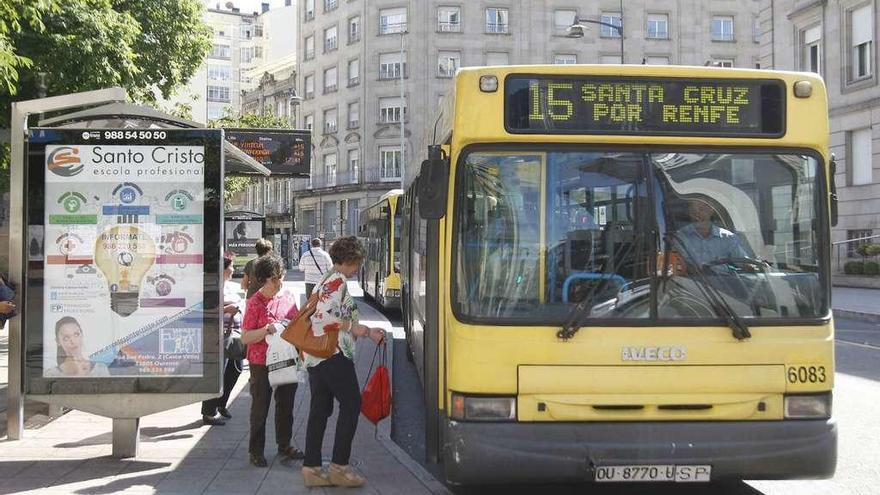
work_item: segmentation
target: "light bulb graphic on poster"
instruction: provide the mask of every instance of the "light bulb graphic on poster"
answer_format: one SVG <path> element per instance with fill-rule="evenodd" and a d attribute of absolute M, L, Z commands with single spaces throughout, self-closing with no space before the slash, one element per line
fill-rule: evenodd
<path fill-rule="evenodd" d="M 203 146 L 148 144 L 97 144 L 53 145 L 46 146 L 44 264 L 43 376 L 57 378 L 94 377 L 203 377 L 204 255 L 205 150 Z"/>

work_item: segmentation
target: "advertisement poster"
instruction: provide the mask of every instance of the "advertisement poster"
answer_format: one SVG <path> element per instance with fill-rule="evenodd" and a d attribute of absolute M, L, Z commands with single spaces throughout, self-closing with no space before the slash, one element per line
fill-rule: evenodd
<path fill-rule="evenodd" d="M 225 221 L 226 250 L 233 252 L 233 266 L 235 274 L 241 274 L 244 266 L 248 261 L 257 257 L 255 245 L 258 240 L 262 237 L 264 221 L 261 218 L 257 219 L 239 218 L 239 219 L 227 217 Z"/>
<path fill-rule="evenodd" d="M 203 299 L 205 279 L 204 255 L 205 147 L 158 144 L 136 145 L 50 145 L 46 146 L 44 264 L 43 376 L 52 378 L 85 377 L 203 377 Z"/>
<path fill-rule="evenodd" d="M 232 129 L 226 128 L 225 133 L 226 139 L 271 171 L 271 176 L 283 176 L 306 177 L 310 174 L 310 164 L 311 132 L 306 130 L 274 129 Z"/>

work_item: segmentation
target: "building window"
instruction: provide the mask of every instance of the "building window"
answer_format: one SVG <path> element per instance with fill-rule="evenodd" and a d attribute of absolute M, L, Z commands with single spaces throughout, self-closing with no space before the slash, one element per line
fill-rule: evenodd
<path fill-rule="evenodd" d="M 348 129 L 354 129 L 359 127 L 359 102 L 353 102 L 348 104 Z"/>
<path fill-rule="evenodd" d="M 734 41 L 734 17 L 730 16 L 714 16 L 711 23 L 711 39 L 714 41 Z"/>
<path fill-rule="evenodd" d="M 314 35 L 305 38 L 305 43 L 304 60 L 312 60 L 315 56 L 315 40 Z"/>
<path fill-rule="evenodd" d="M 305 0 L 305 21 L 309 21 L 315 19 L 315 0 Z"/>
<path fill-rule="evenodd" d="M 621 64 L 621 59 L 620 55 L 603 55 L 599 57 L 599 64 Z"/>
<path fill-rule="evenodd" d="M 718 58 L 712 60 L 712 64 L 716 67 L 731 68 L 734 66 L 734 59 L 726 59 Z"/>
<path fill-rule="evenodd" d="M 669 56 L 647 56 L 644 62 L 648 65 L 669 65 L 670 61 Z"/>
<path fill-rule="evenodd" d="M 872 132 L 870 127 L 851 131 L 849 133 L 850 140 L 848 152 L 849 156 L 849 164 L 851 171 L 849 175 L 849 181 L 850 185 L 862 185 L 871 184 L 873 180 Z"/>
<path fill-rule="evenodd" d="M 327 134 L 335 133 L 338 127 L 337 120 L 337 111 L 334 107 L 333 109 L 325 110 L 323 115 L 324 119 L 324 133 Z"/>
<path fill-rule="evenodd" d="M 337 67 L 332 67 L 324 70 L 324 94 L 325 94 L 337 91 L 338 84 L 337 75 Z"/>
<path fill-rule="evenodd" d="M 382 9 L 379 13 L 379 35 L 389 34 L 400 33 L 407 31 L 407 12 L 406 8 L 394 8 L 390 9 Z"/>
<path fill-rule="evenodd" d="M 248 64 L 252 62 L 254 57 L 254 47 L 250 46 L 240 48 L 240 60 L 242 64 Z"/>
<path fill-rule="evenodd" d="M 255 25 L 254 26 L 254 37 L 262 37 L 263 35 L 263 25 L 261 24 L 257 24 Z"/>
<path fill-rule="evenodd" d="M 438 8 L 438 31 L 443 32 L 461 32 L 461 26 L 460 7 L 442 6 Z"/>
<path fill-rule="evenodd" d="M 393 52 L 381 54 L 380 55 L 379 79 L 399 79 L 403 73 L 405 78 L 405 60 L 401 61 L 400 52 Z"/>
<path fill-rule="evenodd" d="M 753 21 L 753 43 L 760 43 L 761 35 L 761 31 L 760 18 L 754 16 Z"/>
<path fill-rule="evenodd" d="M 350 183 L 359 183 L 359 167 L 360 169 L 359 149 L 353 149 L 348 151 L 348 166 L 350 177 Z"/>
<path fill-rule="evenodd" d="M 554 30 L 557 34 L 566 32 L 568 28 L 575 24 L 577 15 L 575 10 L 554 10 Z"/>
<path fill-rule="evenodd" d="M 818 25 L 801 31 L 801 41 L 802 45 L 800 65 L 800 69 L 804 71 L 809 71 L 817 73 L 821 73 L 821 36 L 822 26 Z"/>
<path fill-rule="evenodd" d="M 620 28 L 622 25 L 621 13 L 617 12 L 602 12 L 600 20 L 604 23 Z M 621 34 L 619 30 L 608 25 L 600 25 L 600 36 L 604 38 L 619 38 Z"/>
<path fill-rule="evenodd" d="M 506 52 L 486 52 L 486 66 L 500 66 L 509 65 L 509 54 Z"/>
<path fill-rule="evenodd" d="M 850 54 L 851 60 L 850 81 L 854 81 L 870 77 L 872 75 L 873 16 L 873 10 L 872 3 L 849 12 L 851 49 Z"/>
<path fill-rule="evenodd" d="M 456 71 L 460 66 L 461 60 L 461 56 L 460 52 L 454 51 L 440 51 L 438 58 L 438 77 L 453 77 Z"/>
<path fill-rule="evenodd" d="M 224 107 L 220 106 L 209 106 L 207 109 L 207 120 L 214 120 L 222 118 L 224 115 L 225 111 Z"/>
<path fill-rule="evenodd" d="M 225 60 L 231 60 L 231 47 L 228 45 L 214 44 L 210 56 L 210 58 Z"/>
<path fill-rule="evenodd" d="M 380 158 L 380 173 L 383 180 L 399 179 L 401 175 L 402 158 L 400 148 L 396 146 L 384 146 L 379 148 Z"/>
<path fill-rule="evenodd" d="M 230 81 L 232 78 L 232 68 L 228 66 L 208 65 L 208 79 L 212 80 L 225 81 Z"/>
<path fill-rule="evenodd" d="M 337 38 L 338 40 L 338 33 L 337 26 L 333 26 L 324 30 L 324 53 L 337 49 L 338 45 Z"/>
<path fill-rule="evenodd" d="M 304 94 L 305 99 L 310 99 L 314 97 L 315 86 L 314 81 L 314 75 L 306 75 L 304 79 L 305 96 Z"/>
<path fill-rule="evenodd" d="M 486 32 L 494 34 L 505 34 L 509 33 L 509 16 L 508 9 L 504 8 L 486 8 Z"/>
<path fill-rule="evenodd" d="M 306 129 L 311 130 L 314 128 L 314 116 L 312 115 L 306 115 L 304 119 L 304 125 Z"/>
<path fill-rule="evenodd" d="M 857 250 L 861 245 L 871 243 L 872 239 L 868 239 L 873 235 L 873 231 L 869 229 L 859 229 L 855 230 L 847 230 L 847 240 L 856 242 L 847 242 L 847 257 L 850 258 L 861 256 Z"/>
<path fill-rule="evenodd" d="M 329 12 L 336 9 L 338 6 L 338 0 L 324 0 L 324 13 Z"/>
<path fill-rule="evenodd" d="M 647 38 L 654 39 L 668 39 L 668 15 L 664 14 L 648 14 L 647 19 Z"/>
<path fill-rule="evenodd" d="M 214 102 L 222 102 L 226 103 L 230 102 L 230 88 L 221 86 L 212 86 L 208 85 L 207 88 L 207 100 Z"/>
<path fill-rule="evenodd" d="M 379 123 L 399 123 L 406 114 L 406 101 L 399 97 L 386 97 L 384 98 L 379 98 Z"/>
<path fill-rule="evenodd" d="M 553 64 L 562 65 L 577 64 L 577 54 L 554 54 Z"/>
<path fill-rule="evenodd" d="M 359 59 L 355 59 L 348 62 L 348 86 L 351 87 L 355 86 L 359 84 Z"/>
<path fill-rule="evenodd" d="M 348 43 L 351 44 L 356 42 L 360 40 L 360 17 L 354 17 L 349 19 L 348 24 Z"/>
<path fill-rule="evenodd" d="M 337 156 L 335 152 L 330 154 L 324 155 L 323 159 L 324 163 L 324 170 L 326 181 L 326 186 L 331 187 L 336 185 L 337 165 Z"/>

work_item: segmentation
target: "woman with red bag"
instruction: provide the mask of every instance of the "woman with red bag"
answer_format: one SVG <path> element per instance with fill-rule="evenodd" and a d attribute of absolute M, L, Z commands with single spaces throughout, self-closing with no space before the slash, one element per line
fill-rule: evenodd
<path fill-rule="evenodd" d="M 337 352 L 325 360 L 305 353 L 305 364 L 308 370 L 311 395 L 310 409 L 306 435 L 306 449 L 302 472 L 306 486 L 335 486 L 355 487 L 363 485 L 366 479 L 353 471 L 349 464 L 352 442 L 356 431 L 361 405 L 361 397 L 354 364 L 356 338 L 369 336 L 377 345 L 385 341 L 385 331 L 380 328 L 370 328 L 358 323 L 358 312 L 356 304 L 347 289 L 346 281 L 358 272 L 364 257 L 363 247 L 354 236 L 337 239 L 331 247 L 329 252 L 334 268 L 328 272 L 314 290 L 319 295 L 316 310 L 311 319 L 312 331 L 317 337 L 329 331 L 339 331 Z M 322 469 L 321 451 L 326 424 L 332 412 L 334 398 L 339 402 L 339 414 L 336 427 L 332 460 L 328 470 Z"/>

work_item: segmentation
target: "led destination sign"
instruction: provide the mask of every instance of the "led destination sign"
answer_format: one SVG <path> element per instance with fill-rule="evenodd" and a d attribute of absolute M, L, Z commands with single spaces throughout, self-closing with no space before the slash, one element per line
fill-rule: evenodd
<path fill-rule="evenodd" d="M 653 79 L 643 78 L 509 76 L 505 85 L 506 128 L 511 133 L 559 134 L 641 134 L 715 136 L 780 137 L 785 132 L 785 87 L 781 81 L 732 79 L 724 80 Z"/>

